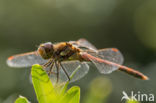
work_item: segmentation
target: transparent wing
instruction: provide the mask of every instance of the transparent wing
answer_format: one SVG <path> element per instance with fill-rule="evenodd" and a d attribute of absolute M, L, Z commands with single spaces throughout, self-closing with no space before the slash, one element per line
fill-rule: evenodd
<path fill-rule="evenodd" d="M 34 64 L 43 64 L 47 62 L 47 60 L 45 60 L 41 57 L 38 55 L 36 51 L 32 52 L 31 52 L 15 55 L 8 58 L 7 63 L 10 67 L 28 67 L 33 65 Z"/>
<path fill-rule="evenodd" d="M 78 69 L 75 74 L 74 77 L 69 81 L 72 82 L 77 81 L 78 80 L 85 76 L 88 72 L 89 70 L 89 66 L 86 62 L 74 61 L 65 61 L 67 62 L 62 62 L 62 64 L 64 68 L 70 77 L 72 74 L 75 70 L 75 69 L 79 68 Z M 59 83 L 64 83 L 64 82 L 68 81 L 68 79 L 62 68 L 60 66 L 59 75 Z M 53 83 L 56 83 L 57 78 L 56 75 L 57 74 L 52 74 L 50 75 Z M 56 72 L 56 68 L 54 65 L 53 72 L 57 73 Z"/>
<path fill-rule="evenodd" d="M 114 48 L 105 48 L 107 49 L 102 49 L 98 50 L 98 52 L 97 53 L 91 52 L 92 55 L 100 58 L 106 60 L 119 64 L 123 64 L 124 60 L 124 58 L 120 51 L 118 49 Z"/>
<path fill-rule="evenodd" d="M 75 46 L 80 48 L 84 48 L 89 49 L 95 51 L 98 49 L 92 44 L 88 41 L 86 39 L 82 38 L 82 39 L 77 40 L 79 41 L 72 41 L 68 42 L 71 43 Z"/>
<path fill-rule="evenodd" d="M 89 52 L 88 50 L 88 54 L 91 54 L 89 55 L 84 56 L 89 59 L 89 60 L 93 62 L 99 71 L 101 73 L 108 74 L 118 69 L 119 67 L 119 65 L 114 65 L 117 64 L 123 64 L 124 59 L 122 55 L 118 49 L 114 48 L 107 48 L 109 49 L 104 49 L 98 50 L 97 54 L 96 52 Z"/>

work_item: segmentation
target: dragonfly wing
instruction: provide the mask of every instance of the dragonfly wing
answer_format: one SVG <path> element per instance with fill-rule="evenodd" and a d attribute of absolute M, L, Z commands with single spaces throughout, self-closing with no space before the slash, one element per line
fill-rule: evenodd
<path fill-rule="evenodd" d="M 123 64 L 124 60 L 124 58 L 120 51 L 118 49 L 114 48 L 108 48 L 106 49 L 102 49 L 98 50 L 98 56 L 99 58 L 107 60 L 118 64 Z"/>
<path fill-rule="evenodd" d="M 86 62 L 74 61 L 65 61 L 67 62 L 62 62 L 62 65 L 70 77 L 74 71 L 75 72 L 76 69 L 78 68 L 78 69 L 71 80 L 69 81 L 72 82 L 77 81 L 78 80 L 85 76 L 88 72 L 89 70 L 89 66 Z M 65 73 L 61 67 L 60 66 L 59 75 L 59 83 L 62 83 L 68 81 L 68 79 Z M 55 77 L 57 76 L 52 74 L 51 76 L 52 82 L 56 83 L 56 79 L 58 79 Z M 53 72 L 57 73 L 56 72 L 56 68 L 54 65 Z"/>
<path fill-rule="evenodd" d="M 97 53 L 93 52 L 89 52 L 87 53 L 97 58 L 99 58 L 103 60 L 103 62 L 99 62 L 98 60 L 93 58 L 89 58 L 95 65 L 99 71 L 101 73 L 108 74 L 118 69 L 120 67 L 117 65 L 113 65 L 114 63 L 119 64 L 123 64 L 124 59 L 122 55 L 118 49 L 114 48 L 107 48 L 109 49 L 104 49 L 98 50 L 98 51 Z"/>
<path fill-rule="evenodd" d="M 41 57 L 38 55 L 36 51 L 32 52 L 31 52 L 15 55 L 8 58 L 7 63 L 10 67 L 29 67 L 33 65 L 34 64 L 43 64 L 47 62 L 47 60 L 45 60 Z"/>
<path fill-rule="evenodd" d="M 86 39 L 82 38 L 82 39 L 77 40 L 79 41 L 72 41 L 68 42 L 71 43 L 75 46 L 79 48 L 81 48 L 86 49 L 84 48 L 89 49 L 95 51 L 98 49 L 92 44 L 88 41 Z"/>

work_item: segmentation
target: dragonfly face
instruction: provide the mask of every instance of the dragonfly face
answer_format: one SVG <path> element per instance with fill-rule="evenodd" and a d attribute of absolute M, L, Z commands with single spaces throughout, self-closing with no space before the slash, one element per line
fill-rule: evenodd
<path fill-rule="evenodd" d="M 50 59 L 52 56 L 54 52 L 53 44 L 50 42 L 42 44 L 41 44 L 38 49 L 37 51 L 40 56 L 44 59 Z"/>
<path fill-rule="evenodd" d="M 139 78 L 143 80 L 148 80 L 148 77 L 143 74 L 140 72 L 128 67 L 122 65 L 124 60 L 124 59 L 121 53 L 118 49 L 113 48 L 99 49 L 99 50 L 89 42 L 84 39 L 80 39 L 77 41 L 62 42 L 53 44 L 49 42 L 40 45 L 37 51 L 21 54 L 15 55 L 8 58 L 7 63 L 9 66 L 14 67 L 25 67 L 30 66 L 34 64 L 40 64 L 44 66 L 44 67 L 48 67 L 50 68 L 48 74 L 51 74 L 53 80 L 55 77 L 57 82 L 58 81 L 58 77 L 61 81 L 65 81 L 70 80 L 69 76 L 73 73 L 76 68 L 80 66 L 80 68 L 76 73 L 71 81 L 75 81 L 81 78 L 88 73 L 89 67 L 88 62 L 94 64 L 99 71 L 99 72 L 104 74 L 108 74 L 114 71 L 119 70 L 129 74 L 135 77 Z M 57 74 L 55 75 L 52 74 Z"/>

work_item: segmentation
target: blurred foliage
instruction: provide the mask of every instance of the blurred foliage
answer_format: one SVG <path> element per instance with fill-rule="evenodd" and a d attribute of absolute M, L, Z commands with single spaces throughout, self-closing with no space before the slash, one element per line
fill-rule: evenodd
<path fill-rule="evenodd" d="M 156 39 L 155 41 L 156 35 L 156 14 L 155 12 L 156 8 L 155 3 L 156 5 L 156 1 L 152 0 L 154 1 L 148 1 L 142 5 L 138 8 L 135 14 L 135 25 L 137 33 L 141 41 L 147 46 L 156 50 Z"/>
<path fill-rule="evenodd" d="M 67 1 L 59 0 L 14 0 L 0 0 L 0 68 L 0 79 L 1 83 L 0 88 L 0 102 L 4 102 L 10 100 L 14 100 L 18 97 L 11 94 L 19 94 L 23 95 L 28 98 L 34 103 L 36 103 L 35 94 L 32 86 L 29 80 L 29 74 L 30 70 L 28 68 L 24 69 L 13 69 L 8 67 L 5 62 L 8 57 L 14 54 L 36 50 L 38 45 L 47 41 L 56 42 L 74 40 L 81 38 L 86 38 L 98 48 L 116 47 L 122 52 L 125 58 L 125 65 L 129 66 L 141 71 L 145 74 L 150 77 L 150 81 L 143 81 L 135 79 L 124 74 L 119 72 L 115 72 L 105 77 L 111 80 L 113 90 L 109 96 L 114 98 L 107 98 L 108 103 L 119 103 L 122 95 L 123 90 L 127 92 L 134 91 L 141 91 L 144 93 L 152 93 L 156 94 L 156 79 L 155 75 L 156 61 L 156 55 L 155 51 L 156 46 L 155 37 L 155 20 L 156 22 L 155 13 L 155 4 L 156 4 L 155 0 L 87 0 L 65 0 Z M 87 93 L 90 84 L 95 77 L 99 74 L 95 67 L 91 66 L 90 68 L 90 72 L 81 80 L 71 84 L 69 86 L 75 85 L 79 85 L 81 88 L 81 102 L 83 102 Z"/>
<path fill-rule="evenodd" d="M 111 92 L 112 90 L 112 85 L 109 79 L 102 77 L 98 77 L 94 79 L 91 83 L 87 94 L 86 95 L 86 99 L 85 97 L 84 103 L 108 103 L 106 102 L 107 98 Z"/>

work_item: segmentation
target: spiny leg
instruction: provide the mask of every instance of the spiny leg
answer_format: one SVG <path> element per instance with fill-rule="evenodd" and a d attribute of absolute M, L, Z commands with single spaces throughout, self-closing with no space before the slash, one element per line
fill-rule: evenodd
<path fill-rule="evenodd" d="M 65 73 L 69 81 L 70 81 L 70 78 L 67 72 L 61 63 L 62 62 L 59 63 L 61 67 Z"/>
<path fill-rule="evenodd" d="M 52 72 L 53 74 L 52 70 L 54 65 L 54 60 L 53 60 L 50 66 L 50 69 L 48 73 L 48 75 L 49 77 Z"/>
<path fill-rule="evenodd" d="M 46 68 L 51 65 L 52 61 L 52 59 L 49 60 L 49 61 L 42 65 L 45 69 Z"/>
<path fill-rule="evenodd" d="M 57 79 L 56 83 L 58 83 L 59 77 L 59 66 L 57 62 L 55 60 L 55 63 L 57 71 Z"/>

